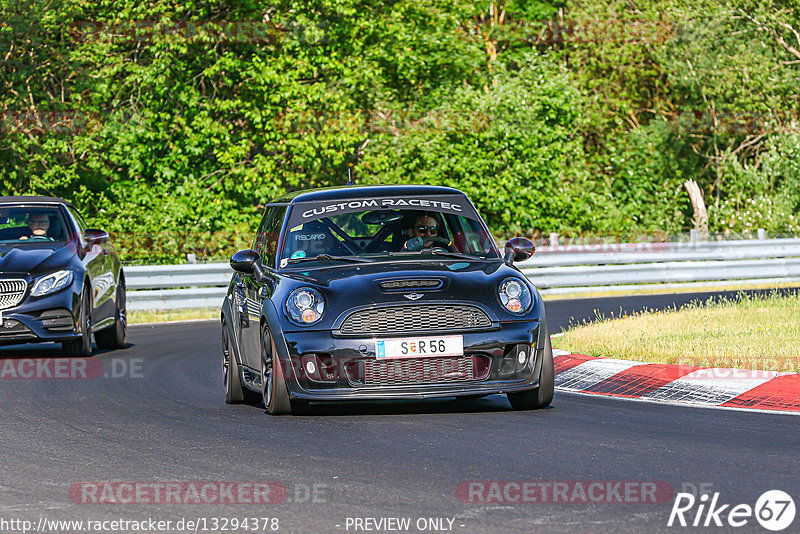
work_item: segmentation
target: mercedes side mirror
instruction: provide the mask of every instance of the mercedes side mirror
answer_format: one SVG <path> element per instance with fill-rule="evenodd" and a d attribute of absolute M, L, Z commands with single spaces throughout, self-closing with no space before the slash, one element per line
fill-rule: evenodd
<path fill-rule="evenodd" d="M 506 264 L 510 265 L 514 262 L 524 261 L 530 258 L 534 254 L 535 246 L 533 242 L 528 239 L 520 237 L 516 237 L 509 240 L 505 245 L 504 260 Z"/>
<path fill-rule="evenodd" d="M 259 264 L 260 256 L 256 251 L 250 249 L 246 249 L 237 252 L 231 257 L 230 264 L 234 271 L 244 274 L 254 274 L 259 279 L 263 273 L 261 265 Z"/>
<path fill-rule="evenodd" d="M 84 232 L 84 239 L 88 245 L 98 245 L 110 242 L 109 241 L 109 235 L 106 231 L 99 229 L 86 229 Z"/>

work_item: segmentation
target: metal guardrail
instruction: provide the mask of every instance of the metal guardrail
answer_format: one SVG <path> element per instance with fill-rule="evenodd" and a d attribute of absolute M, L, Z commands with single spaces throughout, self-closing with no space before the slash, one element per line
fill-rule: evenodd
<path fill-rule="evenodd" d="M 152 266 L 132 266 L 124 268 L 126 279 L 128 308 L 134 310 L 155 310 L 190 308 L 219 307 L 224 299 L 233 272 L 228 263 L 211 263 L 205 264 L 162 265 Z"/>
<path fill-rule="evenodd" d="M 764 239 L 758 240 L 715 241 L 693 241 L 685 242 L 555 246 L 541 247 L 531 260 L 517 264 L 523 273 L 545 294 L 595 291 L 599 289 L 624 289 L 633 287 L 672 288 L 681 285 L 719 285 L 729 282 L 775 283 L 782 281 L 800 281 L 800 239 Z"/>
<path fill-rule="evenodd" d="M 678 243 L 655 243 L 549 246 L 540 247 L 532 259 L 516 265 L 544 294 L 644 287 L 671 288 L 681 286 L 725 284 L 730 281 L 772 283 L 784 281 L 800 281 L 800 239 L 760 239 L 729 241 L 693 241 Z M 163 309 L 219 307 L 225 296 L 232 272 L 227 263 L 134 266 L 125 268 L 128 291 L 128 305 L 130 309 Z"/>

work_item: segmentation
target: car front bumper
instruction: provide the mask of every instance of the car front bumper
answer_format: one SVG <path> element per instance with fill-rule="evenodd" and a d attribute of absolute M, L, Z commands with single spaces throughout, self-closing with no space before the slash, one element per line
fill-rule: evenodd
<path fill-rule="evenodd" d="M 443 397 L 483 395 L 523 391 L 537 388 L 544 344 L 540 337 L 539 321 L 500 323 L 499 327 L 489 330 L 469 332 L 442 332 L 435 334 L 420 334 L 419 337 L 434 337 L 438 335 L 463 335 L 464 357 L 435 357 L 383 360 L 376 359 L 376 339 L 404 337 L 395 335 L 381 335 L 373 337 L 349 337 L 335 336 L 329 331 L 287 332 L 283 336 L 286 352 L 279 350 L 290 398 L 303 401 L 329 401 L 395 399 L 419 399 Z M 313 361 L 316 371 L 308 372 L 308 361 Z M 524 362 L 519 362 L 520 351 L 526 354 Z"/>
<path fill-rule="evenodd" d="M 33 298 L 28 295 L 21 303 L 11 308 L 0 310 L 2 314 L 2 325 L 0 325 L 0 345 L 5 345 L 38 342 L 55 342 L 75 340 L 79 335 L 76 331 L 76 318 L 73 310 L 77 309 L 75 294 L 71 287 L 51 295 L 39 298 Z"/>

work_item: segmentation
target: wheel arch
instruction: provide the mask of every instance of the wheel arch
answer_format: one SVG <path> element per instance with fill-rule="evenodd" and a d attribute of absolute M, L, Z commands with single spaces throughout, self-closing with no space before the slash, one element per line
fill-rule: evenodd
<path fill-rule="evenodd" d="M 273 341 L 277 351 L 277 356 L 282 363 L 287 363 L 289 360 L 289 353 L 285 338 L 282 330 L 280 318 L 276 306 L 272 301 L 267 299 L 262 304 L 262 310 L 260 328 L 266 328 Z"/>
<path fill-rule="evenodd" d="M 72 305 L 71 313 L 77 322 L 79 319 L 82 295 L 85 290 L 89 290 L 90 307 L 93 306 L 93 295 L 91 294 L 92 288 L 91 281 L 87 272 L 84 271 L 78 279 L 78 281 L 73 284 Z"/>
<path fill-rule="evenodd" d="M 229 337 L 232 341 L 231 345 L 233 350 L 233 355 L 238 365 L 243 365 L 237 336 L 234 328 L 233 327 L 234 321 L 230 301 L 230 295 L 226 295 L 226 296 L 221 307 L 220 320 L 221 318 L 221 328 L 225 328 Z"/>

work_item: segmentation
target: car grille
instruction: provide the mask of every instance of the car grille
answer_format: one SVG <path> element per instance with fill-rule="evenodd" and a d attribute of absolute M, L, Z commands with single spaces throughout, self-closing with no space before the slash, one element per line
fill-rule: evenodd
<path fill-rule="evenodd" d="M 490 327 L 492 323 L 488 316 L 478 307 L 467 305 L 409 305 L 362 310 L 354 312 L 347 317 L 342 324 L 340 332 L 344 334 L 380 334 L 473 329 Z"/>
<path fill-rule="evenodd" d="M 12 319 L 6 319 L 0 327 L 0 340 L 6 338 L 19 338 L 36 337 L 22 322 Z"/>
<path fill-rule="evenodd" d="M 363 380 L 354 385 L 376 386 L 387 385 L 422 384 L 460 382 L 474 380 L 474 372 L 473 357 L 469 356 L 459 357 L 376 360 L 364 360 Z"/>
<path fill-rule="evenodd" d="M 4 280 L 0 280 L 0 310 L 15 306 L 21 302 L 25 293 L 27 286 L 27 282 L 23 279 L 6 279 Z"/>
<path fill-rule="evenodd" d="M 55 309 L 45 311 L 40 314 L 39 319 L 42 323 L 42 326 L 50 331 L 72 331 L 74 328 L 74 324 L 73 317 L 69 310 L 65 309 Z"/>
<path fill-rule="evenodd" d="M 404 279 L 402 280 L 387 280 L 380 282 L 380 287 L 385 290 L 394 290 L 417 289 L 424 288 L 433 289 L 441 287 L 443 284 L 441 279 Z"/>

